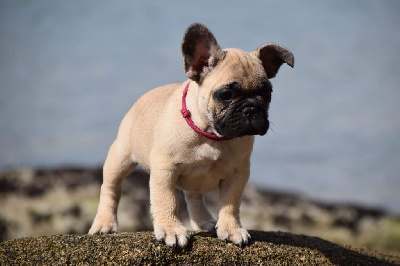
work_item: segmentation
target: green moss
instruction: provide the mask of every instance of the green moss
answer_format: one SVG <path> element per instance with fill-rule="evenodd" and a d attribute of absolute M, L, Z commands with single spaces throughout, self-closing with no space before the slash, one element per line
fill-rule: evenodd
<path fill-rule="evenodd" d="M 385 244 L 387 249 L 392 250 L 400 250 L 400 219 L 396 218 L 389 218 L 391 217 L 384 219 L 384 224 L 386 236 L 387 240 Z"/>

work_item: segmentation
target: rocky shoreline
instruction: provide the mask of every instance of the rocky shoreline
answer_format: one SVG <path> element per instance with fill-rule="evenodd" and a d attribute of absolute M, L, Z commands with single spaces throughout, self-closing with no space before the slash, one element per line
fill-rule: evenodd
<path fill-rule="evenodd" d="M 20 169 L 0 172 L 0 200 L 2 204 L 0 211 L 0 241 L 10 240 L 23 237 L 62 234 L 85 234 L 88 230 L 95 214 L 98 202 L 99 190 L 102 180 L 102 168 L 77 168 L 69 167 L 54 169 Z M 250 184 L 246 188 L 242 202 L 241 213 L 243 226 L 249 229 L 267 231 L 280 231 L 319 237 L 336 243 L 371 248 L 396 254 L 400 254 L 400 218 L 389 214 L 380 209 L 364 207 L 348 204 L 333 204 L 311 201 L 301 196 L 294 194 L 260 189 Z M 119 222 L 121 232 L 152 231 L 152 226 L 149 209 L 148 175 L 142 171 L 137 170 L 124 180 L 123 187 L 123 193 L 119 209 Z M 185 204 L 182 193 L 178 191 L 180 206 L 180 216 L 186 226 L 190 228 Z M 206 200 L 215 216 L 218 206 L 217 193 L 212 192 L 207 195 Z"/>

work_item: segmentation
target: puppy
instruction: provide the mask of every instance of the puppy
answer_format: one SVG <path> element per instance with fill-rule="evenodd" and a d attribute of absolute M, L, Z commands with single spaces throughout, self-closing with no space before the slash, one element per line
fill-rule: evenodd
<path fill-rule="evenodd" d="M 282 46 L 275 44 L 264 44 L 251 54 L 238 49 L 221 49 L 212 33 L 203 24 L 192 24 L 185 33 L 182 44 L 184 71 L 189 80 L 156 88 L 147 93 L 138 100 L 122 120 L 117 137 L 110 149 L 103 168 L 103 179 L 98 210 L 89 234 L 104 234 L 118 232 L 117 211 L 123 178 L 139 164 L 142 168 L 150 174 L 150 208 L 153 219 L 155 237 L 169 246 L 186 247 L 189 237 L 187 230 L 178 219 L 177 213 L 178 209 L 175 188 L 183 189 L 193 230 L 216 230 L 219 239 L 232 242 L 240 246 L 248 243 L 250 236 L 246 229 L 242 228 L 239 217 L 239 210 L 242 194 L 249 178 L 251 154 L 255 135 L 265 135 L 269 127 L 268 112 L 271 99 L 272 87 L 269 79 L 274 78 L 283 62 L 294 67 L 294 58 L 291 52 Z M 219 188 L 220 207 L 217 221 L 212 217 L 205 204 L 202 194 Z"/>

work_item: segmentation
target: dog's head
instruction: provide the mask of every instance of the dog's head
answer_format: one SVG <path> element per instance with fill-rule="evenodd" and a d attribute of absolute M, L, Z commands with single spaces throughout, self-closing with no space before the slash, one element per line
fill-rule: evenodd
<path fill-rule="evenodd" d="M 276 44 L 264 44 L 255 51 L 250 53 L 237 49 L 221 49 L 212 33 L 203 24 L 193 24 L 187 30 L 184 36 L 182 47 L 184 70 L 187 76 L 199 85 L 198 98 L 198 107 L 203 118 L 214 130 L 217 135 L 231 138 L 249 135 L 264 135 L 269 128 L 268 111 L 271 100 L 272 86 L 269 79 L 275 77 L 281 65 L 285 62 L 292 67 L 294 66 L 294 58 L 292 53 L 284 47 Z"/>

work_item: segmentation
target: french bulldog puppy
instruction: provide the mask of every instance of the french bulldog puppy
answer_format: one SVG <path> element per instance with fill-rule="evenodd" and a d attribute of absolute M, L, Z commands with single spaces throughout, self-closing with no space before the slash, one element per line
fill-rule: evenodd
<path fill-rule="evenodd" d="M 269 79 L 274 78 L 283 62 L 294 67 L 294 58 L 291 52 L 282 46 L 270 43 L 262 45 L 255 51 L 248 53 L 239 49 L 221 49 L 212 33 L 203 24 L 193 24 L 185 32 L 182 45 L 184 71 L 189 80 L 156 88 L 143 95 L 133 106 L 122 120 L 117 137 L 110 149 L 103 168 L 103 179 L 98 210 L 89 234 L 105 234 L 118 232 L 117 210 L 121 192 L 121 184 L 125 176 L 133 170 L 138 164 L 150 174 L 150 208 L 153 220 L 155 237 L 169 246 L 186 247 L 190 235 L 177 217 L 178 206 L 174 188 L 183 189 L 193 230 L 216 230 L 218 238 L 224 241 L 230 241 L 239 246 L 247 244 L 251 236 L 240 224 L 239 211 L 242 195 L 250 174 L 250 158 L 254 141 L 254 135 L 265 135 L 269 127 L 268 112 L 271 100 L 272 86 Z M 212 217 L 205 204 L 202 194 L 219 188 L 220 207 L 217 221 Z"/>

